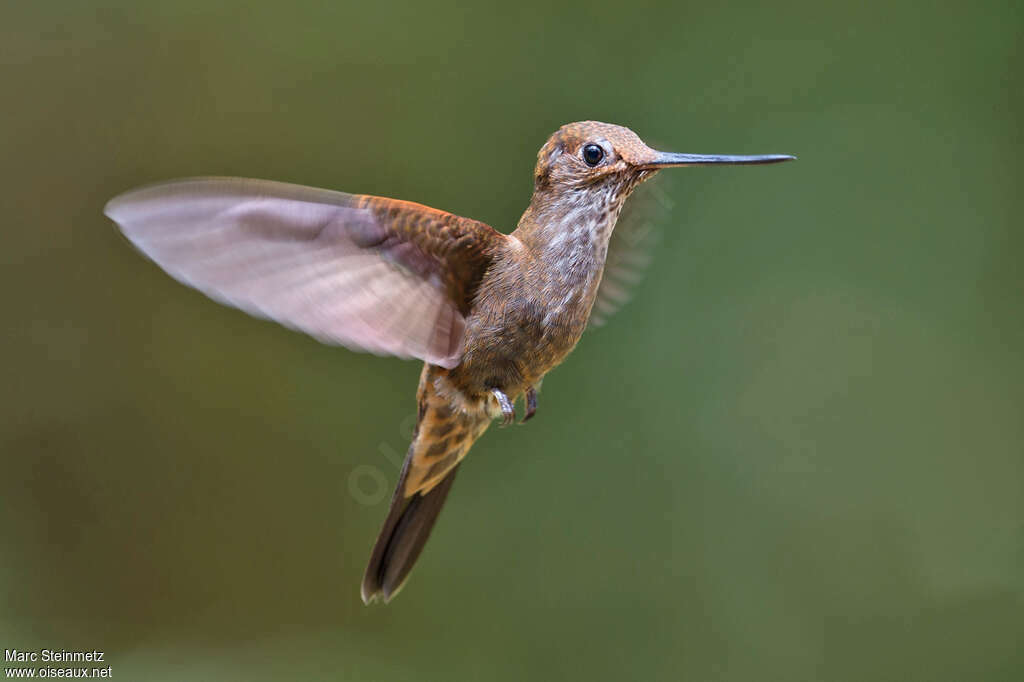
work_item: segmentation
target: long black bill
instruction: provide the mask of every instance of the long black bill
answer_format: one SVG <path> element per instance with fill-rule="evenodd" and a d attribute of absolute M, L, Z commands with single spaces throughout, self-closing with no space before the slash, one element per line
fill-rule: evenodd
<path fill-rule="evenodd" d="M 684 166 L 720 164 L 742 165 L 749 164 L 769 164 L 795 160 L 796 156 L 786 155 L 708 155 L 658 152 L 654 159 L 648 162 L 647 166 L 653 168 L 677 167 Z"/>

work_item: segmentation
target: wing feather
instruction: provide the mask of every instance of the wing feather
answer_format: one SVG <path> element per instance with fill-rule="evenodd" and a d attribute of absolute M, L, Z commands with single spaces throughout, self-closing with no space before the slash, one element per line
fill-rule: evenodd
<path fill-rule="evenodd" d="M 606 323 L 609 317 L 629 301 L 634 288 L 643 278 L 660 238 L 661 226 L 667 220 L 673 201 L 664 189 L 661 177 L 646 182 L 626 203 L 610 238 L 606 263 L 589 321 L 589 327 L 599 327 Z"/>
<path fill-rule="evenodd" d="M 410 202 L 330 191 L 268 181 L 232 178 L 196 178 L 173 181 L 130 191 L 111 200 L 105 210 L 133 244 L 175 278 L 218 301 L 310 334 L 321 341 L 376 353 L 418 358 L 450 369 L 459 363 L 466 315 L 483 274 L 505 237 L 485 224 Z"/>

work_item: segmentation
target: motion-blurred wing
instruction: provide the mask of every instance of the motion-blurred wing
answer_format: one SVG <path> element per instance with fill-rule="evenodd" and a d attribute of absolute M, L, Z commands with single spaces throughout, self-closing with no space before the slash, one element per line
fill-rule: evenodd
<path fill-rule="evenodd" d="M 324 190 L 268 181 L 230 178 L 198 178 L 179 180 L 131 191 L 112 199 L 104 210 L 141 251 L 181 282 L 193 286 L 218 301 L 305 332 L 325 342 L 376 353 L 418 358 L 450 369 L 461 358 L 464 319 L 494 250 L 506 237 L 484 224 L 410 202 Z"/>
<path fill-rule="evenodd" d="M 650 262 L 659 239 L 662 225 L 667 218 L 673 202 L 662 186 L 663 181 L 659 177 L 654 181 L 648 181 L 627 200 L 610 238 L 605 267 L 589 321 L 589 327 L 600 327 L 631 298 L 633 288 L 641 281 Z"/>

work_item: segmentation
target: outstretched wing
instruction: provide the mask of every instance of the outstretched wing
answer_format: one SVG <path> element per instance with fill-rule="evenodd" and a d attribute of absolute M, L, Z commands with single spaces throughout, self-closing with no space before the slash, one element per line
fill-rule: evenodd
<path fill-rule="evenodd" d="M 377 353 L 416 358 L 451 369 L 461 358 L 464 322 L 477 287 L 495 251 L 507 237 L 484 224 L 411 202 L 331 191 L 268 181 L 232 178 L 197 178 L 172 181 L 128 192 L 110 200 L 104 211 L 139 249 L 179 281 L 196 288 L 216 300 L 307 333 L 324 342 Z"/>
<path fill-rule="evenodd" d="M 633 288 L 641 281 L 651 260 L 661 234 L 661 229 L 674 202 L 662 186 L 661 177 L 649 181 L 627 200 L 610 238 L 605 266 L 589 321 L 589 327 L 599 327 L 631 298 Z"/>

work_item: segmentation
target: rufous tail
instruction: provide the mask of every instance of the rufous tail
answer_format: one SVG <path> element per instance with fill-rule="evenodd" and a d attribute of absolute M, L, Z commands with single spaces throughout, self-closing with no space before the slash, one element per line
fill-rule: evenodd
<path fill-rule="evenodd" d="M 429 367 L 425 367 L 419 390 L 419 418 L 386 519 L 375 543 L 361 586 L 362 599 L 367 605 L 379 597 L 386 603 L 399 592 L 427 541 L 453 483 L 460 462 L 475 441 L 487 428 L 491 419 L 483 414 L 471 414 L 454 408 L 442 397 L 436 394 L 429 379 Z"/>

